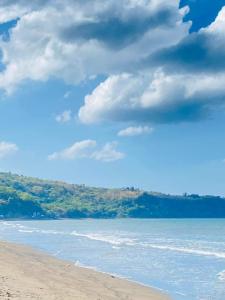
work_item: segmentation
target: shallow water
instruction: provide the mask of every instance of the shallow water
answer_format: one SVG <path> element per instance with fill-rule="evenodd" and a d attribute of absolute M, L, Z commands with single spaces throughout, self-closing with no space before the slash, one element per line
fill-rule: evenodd
<path fill-rule="evenodd" d="M 31 245 L 63 259 L 71 260 L 78 265 L 90 267 L 104 272 L 108 272 L 164 290 L 176 300 L 225 300 L 225 220 L 196 220 L 163 220 L 118 219 L 114 220 L 68 220 L 46 221 L 0 221 L 0 239 Z"/>

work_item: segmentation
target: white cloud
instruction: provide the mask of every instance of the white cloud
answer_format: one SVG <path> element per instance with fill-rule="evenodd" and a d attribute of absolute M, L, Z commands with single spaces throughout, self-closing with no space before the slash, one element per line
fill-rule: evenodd
<path fill-rule="evenodd" d="M 105 162 L 110 162 L 118 160 L 124 158 L 125 154 L 116 150 L 117 144 L 116 142 L 107 143 L 101 148 L 97 150 L 94 150 L 95 147 L 96 149 L 97 143 L 95 140 L 84 140 L 75 143 L 71 146 L 61 151 L 52 153 L 52 154 L 48 156 L 49 161 L 50 160 L 73 160 L 81 158 L 87 158 Z"/>
<path fill-rule="evenodd" d="M 3 141 L 1 142 L 0 143 L 0 159 L 4 158 L 9 155 L 16 153 L 18 150 L 18 146 L 15 144 Z"/>
<path fill-rule="evenodd" d="M 188 34 L 189 24 L 182 23 L 183 11 L 178 9 L 179 0 L 157 1 L 122 0 L 118 2 L 113 0 L 79 1 L 68 0 L 62 1 L 56 0 L 53 5 L 52 1 L 43 1 L 39 4 L 25 1 L 10 1 L 0 5 L 0 19 L 4 20 L 19 17 L 17 26 L 11 30 L 11 37 L 9 42 L 0 41 L 0 46 L 3 56 L 3 62 L 7 68 L 0 74 L 0 87 L 10 92 L 20 83 L 29 79 L 34 80 L 45 81 L 52 77 L 62 79 L 68 83 L 75 84 L 83 80 L 99 74 L 109 75 L 120 72 L 126 72 L 132 68 L 141 60 L 157 49 L 175 44 Z"/>
<path fill-rule="evenodd" d="M 72 114 L 71 110 L 66 110 L 60 114 L 55 117 L 57 118 L 55 118 L 57 122 L 62 123 L 66 123 L 70 121 L 71 119 L 71 114 Z"/>
<path fill-rule="evenodd" d="M 131 74 L 123 74 L 109 77 L 94 90 L 91 94 L 86 96 L 84 105 L 79 110 L 79 117 L 82 122 L 88 124 L 104 121 L 127 121 L 159 123 L 186 121 L 195 120 L 207 115 L 212 110 L 214 106 L 222 106 L 225 102 L 225 73 L 217 74 L 174 74 L 168 75 L 159 69 L 154 75 L 148 74 L 141 74 L 137 75 Z"/>
<path fill-rule="evenodd" d="M 138 68 L 138 72 L 124 73 L 110 76 L 103 82 L 90 94 L 85 97 L 85 102 L 79 111 L 79 117 L 82 122 L 87 124 L 104 121 L 126 121 L 160 123 L 191 121 L 198 120 L 206 117 L 216 109 L 220 109 L 225 106 L 225 51 L 224 34 L 225 6 L 220 12 L 215 21 L 208 27 L 186 37 L 176 45 L 157 52 L 151 61 L 151 55 L 146 59 L 142 65 L 145 69 Z M 157 62 L 154 69 L 151 64 Z"/>
<path fill-rule="evenodd" d="M 91 94 L 86 96 L 84 105 L 80 108 L 79 112 L 79 116 L 80 120 L 84 123 L 92 123 L 114 118 L 117 118 L 116 114 L 131 109 L 135 109 L 139 104 L 139 97 L 142 92 L 145 88 L 147 83 L 145 82 L 150 80 L 146 79 L 142 76 L 138 77 L 131 74 L 122 74 L 118 75 L 113 75 L 108 78 L 98 86 L 96 88 Z"/>
<path fill-rule="evenodd" d="M 217 17 L 213 23 L 205 29 L 202 29 L 202 32 L 213 32 L 211 33 L 222 35 L 222 37 L 224 36 L 225 32 L 225 6 L 224 6 L 219 13 Z"/>
<path fill-rule="evenodd" d="M 129 127 L 119 131 L 118 134 L 118 136 L 122 137 L 131 136 L 135 136 L 139 135 L 148 134 L 152 132 L 153 130 L 154 129 L 148 126 L 132 126 L 130 127 Z"/>
<path fill-rule="evenodd" d="M 111 162 L 123 159 L 125 156 L 125 154 L 116 150 L 117 144 L 116 142 L 112 142 L 110 143 L 106 143 L 103 147 L 103 148 L 97 151 L 92 154 L 92 158 L 93 158 L 100 161 L 107 162 Z"/>
<path fill-rule="evenodd" d="M 61 159 L 66 160 L 73 160 L 79 158 L 89 157 L 90 156 L 90 152 L 96 145 L 96 141 L 92 140 L 82 140 L 84 141 L 77 142 L 75 143 L 71 146 L 59 152 L 55 152 L 48 156 L 48 159 L 51 160 L 57 160 Z"/>
<path fill-rule="evenodd" d="M 52 77 L 61 79 L 70 84 L 75 84 L 83 80 L 104 74 L 109 77 L 102 83 L 89 95 L 85 96 L 85 102 L 79 112 L 79 118 L 84 123 L 91 123 L 103 121 L 127 121 L 160 123 L 196 120 L 205 116 L 216 107 L 224 105 L 225 101 L 225 52 L 224 33 L 225 7 L 221 10 L 216 19 L 211 25 L 197 33 L 189 34 L 190 23 L 183 23 L 183 17 L 187 10 L 179 8 L 179 0 L 123 0 L 119 1 L 111 0 L 81 1 L 65 0 L 45 1 L 6 0 L 0 3 L 0 22 L 20 17 L 16 27 L 11 30 L 11 36 L 8 42 L 0 41 L 0 46 L 3 56 L 3 63 L 6 67 L 0 74 L 0 88 L 10 92 L 19 84 L 27 80 L 34 80 L 45 81 Z"/>

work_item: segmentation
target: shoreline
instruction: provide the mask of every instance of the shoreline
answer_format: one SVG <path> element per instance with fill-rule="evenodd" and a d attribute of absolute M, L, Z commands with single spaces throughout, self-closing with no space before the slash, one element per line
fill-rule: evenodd
<path fill-rule="evenodd" d="M 166 291 L 156 286 L 151 285 L 151 286 L 140 282 L 132 279 L 130 279 L 124 276 L 120 275 L 116 273 L 113 273 L 102 271 L 95 267 L 90 266 L 86 266 L 81 264 L 80 265 L 75 263 L 74 266 L 80 268 L 90 270 L 96 271 L 95 272 L 107 275 L 123 280 L 127 281 L 127 282 L 136 284 L 143 287 L 152 289 L 156 291 L 157 292 L 161 293 L 165 296 L 166 295 L 168 300 L 168 298 L 169 296 Z M 170 296 L 169 300 L 172 300 Z"/>
<path fill-rule="evenodd" d="M 170 298 L 160 290 L 156 288 L 152 288 L 111 274 L 100 272 L 84 267 L 77 266 L 72 262 L 61 260 L 35 249 L 30 247 L 4 241 L 0 241 L 0 299 L 5 300 L 13 299 L 18 300 L 38 299 L 41 300 L 70 300 L 74 299 L 81 300 L 124 300 L 169 300 Z"/>

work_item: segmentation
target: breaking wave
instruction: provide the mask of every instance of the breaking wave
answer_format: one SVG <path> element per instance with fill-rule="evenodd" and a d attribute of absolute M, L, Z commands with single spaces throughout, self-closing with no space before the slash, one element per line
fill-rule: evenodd
<path fill-rule="evenodd" d="M 102 233 L 81 233 L 76 231 L 68 232 L 63 231 L 51 230 L 47 230 L 30 227 L 22 225 L 18 223 L 0 222 L 3 225 L 7 227 L 16 228 L 19 232 L 24 233 L 32 234 L 33 233 L 45 234 L 62 235 L 69 235 L 87 239 L 106 243 L 112 245 L 113 249 L 120 249 L 121 246 L 126 246 L 133 247 L 131 246 L 141 247 L 160 250 L 177 252 L 192 255 L 197 255 L 211 257 L 215 257 L 221 259 L 225 259 L 225 252 L 221 251 L 214 251 L 206 249 L 189 247 L 190 246 L 183 247 L 169 244 L 161 243 L 143 242 L 138 240 L 137 238 L 130 238 L 122 236 L 111 235 Z M 225 280 L 225 271 L 218 274 L 220 280 Z"/>
<path fill-rule="evenodd" d="M 82 237 L 87 238 L 91 240 L 99 241 L 111 244 L 115 246 L 126 245 L 127 245 L 131 246 L 137 244 L 135 243 L 136 239 L 133 239 L 121 237 L 117 237 L 108 235 L 98 234 L 94 234 L 90 233 L 90 234 L 79 233 L 75 231 L 74 231 L 70 234 L 78 237 Z"/>

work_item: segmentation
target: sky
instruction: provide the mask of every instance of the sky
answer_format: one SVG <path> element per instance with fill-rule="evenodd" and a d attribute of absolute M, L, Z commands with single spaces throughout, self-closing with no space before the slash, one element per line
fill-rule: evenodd
<path fill-rule="evenodd" d="M 0 4 L 0 170 L 24 175 L 95 186 L 112 187 L 134 186 L 146 190 L 175 194 L 190 193 L 225 195 L 225 0 L 123 0 L 119 1 L 111 0 L 36 0 L 29 3 L 25 0 L 2 0 Z"/>

